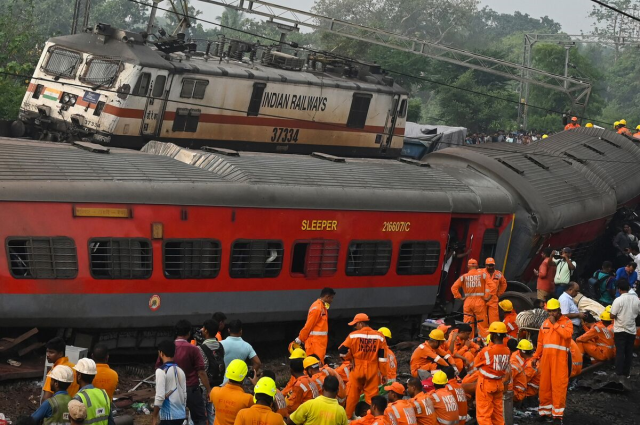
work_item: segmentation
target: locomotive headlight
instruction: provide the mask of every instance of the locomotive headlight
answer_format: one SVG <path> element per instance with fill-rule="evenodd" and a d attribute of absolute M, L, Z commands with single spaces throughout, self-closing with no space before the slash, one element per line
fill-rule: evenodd
<path fill-rule="evenodd" d="M 66 104 L 68 104 L 70 99 L 70 95 L 66 93 L 64 93 L 61 99 L 61 103 Z"/>
<path fill-rule="evenodd" d="M 77 100 L 78 97 L 75 95 L 70 95 L 69 105 L 72 106 L 74 106 L 76 104 Z"/>

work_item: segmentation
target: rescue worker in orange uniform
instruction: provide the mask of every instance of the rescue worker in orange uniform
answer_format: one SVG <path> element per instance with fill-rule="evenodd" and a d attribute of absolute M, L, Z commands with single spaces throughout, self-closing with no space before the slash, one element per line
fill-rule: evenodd
<path fill-rule="evenodd" d="M 511 354 L 510 362 L 512 374 L 510 387 L 513 391 L 513 397 L 514 403 L 519 403 L 525 400 L 527 388 L 527 376 L 525 372 L 525 368 L 528 358 L 530 358 L 534 348 L 532 343 L 528 340 L 524 339 L 519 341 L 517 347 L 518 350 Z"/>
<path fill-rule="evenodd" d="M 339 404 L 343 404 L 346 400 L 346 386 L 342 380 L 340 376 L 336 371 L 326 364 L 321 367 L 319 361 L 317 364 L 318 369 L 305 369 L 306 372 L 312 371 L 311 379 L 316 383 L 319 389 L 323 387 L 324 381 L 327 376 L 334 376 L 338 381 L 339 385 L 338 389 L 337 398 Z M 314 358 L 316 356 L 309 356 Z"/>
<path fill-rule="evenodd" d="M 611 359 L 615 356 L 615 347 L 610 313 L 604 310 L 600 316 L 601 321 L 597 322 L 589 331 L 579 337 L 576 341 L 582 352 L 598 361 L 605 361 Z"/>
<path fill-rule="evenodd" d="M 274 396 L 273 404 L 275 412 L 279 414 L 286 420 L 289 416 L 287 406 L 286 399 L 283 393 L 276 388 L 276 392 Z M 262 373 L 263 377 L 267 377 L 272 379 L 275 383 L 276 375 L 272 370 L 263 370 Z"/>
<path fill-rule="evenodd" d="M 345 385 L 348 385 L 350 374 L 352 369 L 350 360 L 343 360 L 340 366 L 339 366 L 335 369 L 336 373 L 340 376 Z"/>
<path fill-rule="evenodd" d="M 617 129 L 617 133 L 626 135 L 630 137 L 632 137 L 632 135 L 630 131 L 626 126 L 627 124 L 625 119 L 623 119 L 618 122 L 619 124 Z"/>
<path fill-rule="evenodd" d="M 516 322 L 517 312 L 514 311 L 513 305 L 511 301 L 506 299 L 499 303 L 500 311 L 500 318 L 503 323 L 507 326 L 508 336 L 517 340 L 518 336 L 519 328 Z"/>
<path fill-rule="evenodd" d="M 487 336 L 488 332 L 487 315 L 487 302 L 491 301 L 492 296 L 487 282 L 488 276 L 486 272 L 478 270 L 478 262 L 474 259 L 470 259 L 468 263 L 469 272 L 458 278 L 452 287 L 452 293 L 455 299 L 464 299 L 463 313 L 465 314 L 464 321 L 470 323 L 474 326 L 473 322 L 477 322 L 478 329 L 480 334 L 483 338 Z M 461 287 L 464 292 L 464 298 L 460 292 Z"/>
<path fill-rule="evenodd" d="M 578 118 L 574 116 L 575 117 L 572 117 L 570 122 L 565 126 L 564 130 L 571 130 L 577 128 L 581 127 L 580 126 L 578 123 Z"/>
<path fill-rule="evenodd" d="M 332 288 L 325 287 L 321 292 L 320 297 L 311 306 L 308 312 L 307 321 L 295 341 L 298 345 L 304 343 L 306 354 L 308 355 L 315 354 L 323 363 L 326 352 L 328 341 L 328 310 L 333 300 L 336 293 Z"/>
<path fill-rule="evenodd" d="M 457 334 L 454 343 L 454 350 L 453 355 L 457 358 L 461 357 L 465 359 L 465 366 L 468 372 L 473 365 L 473 361 L 475 357 L 480 350 L 480 346 L 470 339 L 472 328 L 467 323 L 463 324 L 457 325 Z"/>
<path fill-rule="evenodd" d="M 438 424 L 445 425 L 457 425 L 460 420 L 459 410 L 456 398 L 447 388 L 448 382 L 446 373 L 442 371 L 436 371 L 434 374 L 432 379 L 435 389 L 428 393 L 429 398 L 434 408 Z"/>
<path fill-rule="evenodd" d="M 468 412 L 468 403 L 466 395 L 464 390 L 455 374 L 455 371 L 451 367 L 447 367 L 442 370 L 447 375 L 448 381 L 446 387 L 449 392 L 455 397 L 458 405 L 459 423 L 458 425 L 463 425 L 466 423 Z"/>
<path fill-rule="evenodd" d="M 390 340 L 392 339 L 392 334 L 390 330 L 386 327 L 382 327 L 377 330 L 385 337 L 387 346 L 386 355 L 388 363 L 388 374 L 382 382 L 388 382 L 395 381 L 397 376 L 397 362 L 396 357 L 392 350 L 389 347 Z"/>
<path fill-rule="evenodd" d="M 437 421 L 433 404 L 431 400 L 423 390 L 422 381 L 418 378 L 412 377 L 407 382 L 407 392 L 410 398 L 409 400 L 413 405 L 417 423 L 417 425 L 436 425 Z"/>
<path fill-rule="evenodd" d="M 485 260 L 485 267 L 484 271 L 487 273 L 487 281 L 492 297 L 487 303 L 488 313 L 488 322 L 491 323 L 500 321 L 498 309 L 498 302 L 499 298 L 506 290 L 507 286 L 507 282 L 501 272 L 495 269 L 495 260 L 490 257 Z"/>
<path fill-rule="evenodd" d="M 564 414 L 569 378 L 571 372 L 568 368 L 573 329 L 573 325 L 570 319 L 562 315 L 559 300 L 551 298 L 547 303 L 547 308 L 549 315 L 540 328 L 536 351 L 533 357 L 538 364 L 540 376 L 539 398 L 540 404 L 538 412 L 540 416 L 552 416 L 554 420 L 561 422 Z"/>
<path fill-rule="evenodd" d="M 290 351 L 290 368 L 294 360 L 299 359 L 303 360 L 307 357 L 305 351 L 301 348 L 295 348 Z M 292 373 L 290 379 L 287 384 L 282 391 L 283 394 L 287 395 L 291 390 L 296 381 L 296 378 Z"/>
<path fill-rule="evenodd" d="M 483 351 L 483 355 L 477 355 L 475 367 L 478 369 L 478 382 L 476 388 L 476 418 L 479 425 L 504 425 L 503 406 L 503 394 L 505 389 L 503 379 L 509 373 L 511 352 L 505 343 L 507 328 L 505 324 L 501 322 L 493 322 L 489 328 L 491 344 Z"/>
<path fill-rule="evenodd" d="M 428 341 L 418 346 L 412 355 L 410 361 L 410 368 L 412 376 L 425 379 L 430 375 L 425 372 L 430 372 L 453 364 L 453 360 L 451 355 L 445 352 L 440 346 L 445 340 L 444 334 L 440 329 L 435 329 L 430 332 Z M 449 359 L 452 359 L 450 364 Z"/>
<path fill-rule="evenodd" d="M 636 128 L 637 131 L 633 135 L 634 138 L 639 138 L 640 140 L 640 126 L 639 124 Z"/>
<path fill-rule="evenodd" d="M 358 313 L 348 326 L 354 326 L 355 330 L 349 334 L 338 350 L 341 357 L 350 356 L 353 360 L 353 369 L 350 374 L 347 392 L 346 412 L 348 418 L 352 418 L 360 395 L 364 392 L 366 402 L 370 404 L 372 397 L 378 394 L 378 388 L 380 381 L 380 375 L 388 376 L 388 362 L 386 356 L 386 341 L 384 336 L 379 332 L 369 327 L 369 317 L 363 313 Z"/>
<path fill-rule="evenodd" d="M 303 360 L 299 359 L 292 360 L 290 367 L 292 376 L 296 377 L 296 380 L 290 392 L 286 396 L 288 414 L 294 413 L 302 403 L 315 398 L 320 394 L 317 386 L 305 372 L 305 366 L 309 367 L 310 363 L 318 360 L 313 357 L 308 357 Z"/>
<path fill-rule="evenodd" d="M 372 397 L 370 411 L 374 418 L 374 419 L 371 425 L 391 425 L 391 424 L 388 418 L 384 413 L 388 405 L 388 403 L 385 397 L 379 395 Z"/>
<path fill-rule="evenodd" d="M 576 342 L 572 339 L 570 343 L 570 350 L 572 363 L 571 370 L 570 379 L 580 374 L 582 370 L 583 366 L 583 358 L 584 352 L 580 348 Z"/>
<path fill-rule="evenodd" d="M 385 411 L 385 414 L 389 419 L 392 425 L 415 425 L 417 421 L 413 405 L 409 400 L 403 400 L 405 389 L 403 385 L 397 382 L 393 382 L 391 385 L 383 387 L 388 393 L 387 395 L 389 403 Z"/>
<path fill-rule="evenodd" d="M 537 364 L 533 358 L 533 350 L 528 354 L 531 356 L 527 361 L 524 368 L 527 379 L 527 389 L 525 394 L 525 398 L 533 397 L 537 396 L 539 391 L 540 377 L 539 369 Z"/>

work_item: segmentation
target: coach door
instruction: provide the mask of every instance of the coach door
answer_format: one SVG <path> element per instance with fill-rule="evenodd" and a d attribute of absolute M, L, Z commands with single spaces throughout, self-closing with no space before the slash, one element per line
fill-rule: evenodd
<path fill-rule="evenodd" d="M 145 110 L 143 118 L 142 134 L 148 136 L 156 136 L 158 133 L 161 126 L 162 118 L 164 111 L 164 107 L 168 84 L 168 71 L 163 70 L 159 70 L 151 83 L 151 89 L 147 98 Z"/>
<path fill-rule="evenodd" d="M 382 143 L 380 148 L 381 152 L 386 152 L 387 148 L 391 145 L 393 138 L 395 130 L 397 120 L 399 113 L 399 104 L 400 96 L 396 94 L 393 98 L 392 106 L 388 113 L 384 131 L 385 135 Z"/>

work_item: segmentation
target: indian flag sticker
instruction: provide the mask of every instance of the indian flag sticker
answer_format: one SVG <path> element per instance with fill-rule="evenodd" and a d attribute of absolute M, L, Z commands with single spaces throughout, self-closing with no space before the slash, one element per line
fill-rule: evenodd
<path fill-rule="evenodd" d="M 54 101 L 58 101 L 61 94 L 61 91 L 52 88 L 46 87 L 42 96 L 47 99 L 50 100 Z"/>

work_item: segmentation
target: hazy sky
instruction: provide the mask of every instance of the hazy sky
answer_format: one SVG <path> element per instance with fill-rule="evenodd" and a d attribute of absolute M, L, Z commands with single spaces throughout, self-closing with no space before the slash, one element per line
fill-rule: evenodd
<path fill-rule="evenodd" d="M 593 3 L 589 0 L 480 0 L 480 7 L 488 6 L 501 13 L 513 13 L 517 11 L 536 17 L 548 16 L 561 24 L 564 31 L 570 34 L 578 34 L 582 31 L 587 33 L 593 26 L 593 20 L 587 17 L 592 8 Z M 190 3 L 204 12 L 202 19 L 214 21 L 216 16 L 220 16 L 223 9 L 203 2 L 194 1 Z M 315 0 L 268 0 L 271 2 L 310 12 Z"/>

